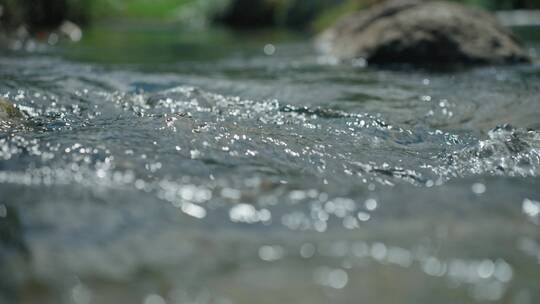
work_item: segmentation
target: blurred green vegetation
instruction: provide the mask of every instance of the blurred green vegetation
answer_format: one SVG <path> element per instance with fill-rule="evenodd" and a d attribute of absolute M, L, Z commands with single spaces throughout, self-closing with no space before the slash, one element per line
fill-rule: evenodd
<path fill-rule="evenodd" d="M 91 2 L 92 6 L 91 14 L 94 19 L 119 17 L 126 18 L 140 18 L 149 19 L 164 18 L 166 19 L 173 18 L 177 12 L 188 5 L 191 5 L 198 0 L 128 0 L 78 0 L 81 1 Z"/>
<path fill-rule="evenodd" d="M 62 49 L 63 54 L 66 58 L 81 62 L 122 65 L 124 64 L 141 70 L 160 71 L 165 72 L 178 71 L 180 64 L 182 70 L 190 72 L 200 69 L 197 63 L 193 66 L 193 62 L 203 62 L 208 63 L 226 58 L 232 54 L 245 56 L 258 55 L 262 52 L 261 46 L 270 42 L 275 43 L 291 41 L 297 41 L 305 38 L 304 33 L 284 30 L 269 29 L 265 30 L 233 32 L 223 28 L 210 28 L 203 31 L 179 31 L 175 24 L 150 24 L 146 23 L 141 25 L 133 24 L 97 24 L 85 30 L 84 38 L 78 44 L 66 43 Z"/>
<path fill-rule="evenodd" d="M 91 15 L 95 19 L 115 17 L 152 19 L 157 18 L 169 20 L 177 18 L 186 10 L 208 10 L 208 12 L 200 12 L 200 15 L 222 20 L 223 15 L 229 13 L 241 15 L 245 19 L 250 19 L 254 22 L 261 18 L 265 18 L 265 14 L 270 14 L 272 24 L 293 27 L 299 27 L 304 26 L 318 17 L 332 19 L 332 16 L 338 16 L 351 11 L 363 8 L 381 0 L 69 0 L 73 2 L 85 2 L 90 3 L 92 8 Z M 499 9 L 540 8 L 540 0 L 449 0 L 494 10 Z"/>
<path fill-rule="evenodd" d="M 343 14 L 360 9 L 380 0 L 0 0 L 1 11 L 0 20 L 0 25 L 7 28 L 25 24 L 31 29 L 37 29 L 50 28 L 56 26 L 63 20 L 68 20 L 81 24 L 106 20 L 128 19 L 188 22 L 202 24 L 220 23 L 235 27 L 270 27 L 274 26 L 301 29 L 320 29 L 326 27 Z M 540 0 L 451 0 L 492 10 L 501 9 L 516 9 L 521 8 L 540 9 Z"/>

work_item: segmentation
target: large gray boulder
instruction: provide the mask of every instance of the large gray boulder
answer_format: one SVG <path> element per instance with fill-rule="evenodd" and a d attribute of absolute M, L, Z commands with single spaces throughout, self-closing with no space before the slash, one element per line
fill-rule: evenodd
<path fill-rule="evenodd" d="M 372 63 L 454 64 L 459 63 L 485 64 L 525 62 L 530 61 L 530 57 L 513 34 L 501 25 L 490 13 L 455 3 L 440 1 L 403 0 L 399 1 L 388 1 L 363 11 L 346 16 L 321 34 L 316 41 L 317 48 L 324 53 L 342 59 L 363 58 Z"/>

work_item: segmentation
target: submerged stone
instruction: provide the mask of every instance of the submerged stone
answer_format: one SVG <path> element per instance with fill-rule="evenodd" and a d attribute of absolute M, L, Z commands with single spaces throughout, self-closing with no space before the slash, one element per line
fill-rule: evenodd
<path fill-rule="evenodd" d="M 322 52 L 341 59 L 363 58 L 372 63 L 453 64 L 457 63 L 484 64 L 528 62 L 530 57 L 515 36 L 498 22 L 490 13 L 477 9 L 466 7 L 460 4 L 440 1 L 405 0 L 399 1 L 386 1 L 369 9 L 345 17 L 321 34 L 316 41 L 317 46 Z"/>

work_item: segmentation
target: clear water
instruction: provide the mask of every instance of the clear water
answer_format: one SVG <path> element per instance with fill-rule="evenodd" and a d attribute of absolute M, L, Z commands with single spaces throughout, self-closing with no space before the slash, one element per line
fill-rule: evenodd
<path fill-rule="evenodd" d="M 27 123 L 1 127 L 0 134 L 0 303 L 380 303 L 504 303 L 531 304 L 540 302 L 540 64 L 448 71 L 432 71 L 363 67 L 357 63 L 337 63 L 313 53 L 308 38 L 280 32 L 230 34 L 226 32 L 182 33 L 153 26 L 137 28 L 127 26 L 89 30 L 80 44 L 59 46 L 25 45 L 26 51 L 3 51 L 0 57 L 0 94 L 14 103 L 27 115 Z M 521 30 L 531 51 L 539 50 L 538 28 Z"/>

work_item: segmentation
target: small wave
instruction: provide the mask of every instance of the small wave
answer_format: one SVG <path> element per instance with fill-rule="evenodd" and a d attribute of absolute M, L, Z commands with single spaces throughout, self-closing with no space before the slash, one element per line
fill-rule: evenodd
<path fill-rule="evenodd" d="M 502 125 L 489 131 L 487 139 L 479 141 L 472 146 L 456 152 L 447 157 L 448 163 L 448 167 L 441 170 L 447 175 L 486 174 L 484 173 L 492 174 L 514 176 L 537 176 L 540 172 L 540 135 L 537 131 L 531 130 L 518 129 L 508 125 Z"/>

